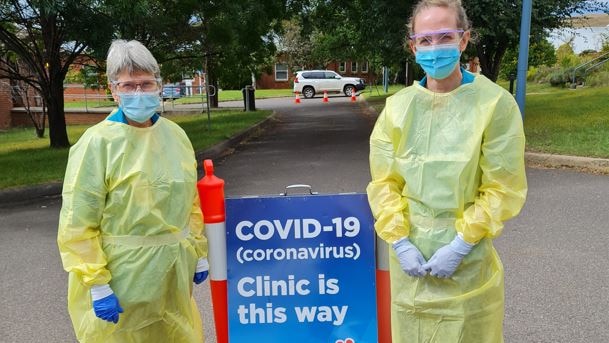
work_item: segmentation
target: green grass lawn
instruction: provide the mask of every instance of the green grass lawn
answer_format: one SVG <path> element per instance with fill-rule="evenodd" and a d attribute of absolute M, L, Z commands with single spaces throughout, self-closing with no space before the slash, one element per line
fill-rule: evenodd
<path fill-rule="evenodd" d="M 391 85 L 388 89 L 388 93 L 384 93 L 383 88 L 379 86 L 378 88 L 374 87 L 368 87 L 362 94 L 367 101 L 369 105 L 373 107 L 379 114 L 384 107 L 386 98 L 394 94 L 405 87 L 402 85 Z"/>
<path fill-rule="evenodd" d="M 84 108 L 89 107 L 87 108 L 106 107 L 113 107 L 115 106 L 115 102 L 113 101 L 97 99 L 93 99 L 95 100 L 81 101 L 68 101 L 64 102 L 64 107 L 65 109 L 72 108 Z"/>
<path fill-rule="evenodd" d="M 96 99 L 92 98 L 87 101 L 68 101 L 64 102 L 64 108 L 68 109 L 71 108 L 84 108 L 87 106 L 88 108 L 105 107 L 113 107 L 116 105 L 112 100 Z M 280 97 L 289 97 L 294 96 L 292 88 L 288 89 L 261 89 L 255 91 L 255 97 L 258 99 Z M 242 90 L 221 90 L 219 93 L 219 101 L 224 101 L 243 100 Z M 170 100 L 174 102 L 174 104 L 185 104 L 200 103 L 206 101 L 204 97 L 198 95 L 194 96 L 184 97 L 178 99 Z"/>
<path fill-rule="evenodd" d="M 48 149 L 49 142 L 48 138 L 38 139 L 35 135 L 34 129 L 13 129 L 7 132 L 0 133 L 0 189 L 63 180 L 68 154 L 68 149 Z M 269 116 L 271 112 L 265 111 L 245 112 L 241 111 L 220 110 L 211 112 L 211 130 L 208 130 L 207 115 L 182 115 L 169 117 L 183 128 L 193 143 L 195 150 L 202 150 L 215 144 L 247 128 Z M 89 126 L 77 125 L 79 126 L 68 126 L 68 133 L 70 142 L 75 142 Z"/>
<path fill-rule="evenodd" d="M 266 98 L 281 97 L 285 97 L 294 96 L 292 88 L 288 89 L 261 89 L 255 91 L 255 98 L 260 99 Z M 243 95 L 241 90 L 220 90 L 218 97 L 219 101 L 243 100 Z M 174 100 L 176 104 L 180 104 L 199 103 L 206 100 L 200 96 L 194 96 L 192 97 L 185 97 L 178 99 Z"/>
<path fill-rule="evenodd" d="M 609 158 L 609 87 L 598 87 L 600 88 L 560 89 L 553 88 L 543 92 L 537 92 L 527 93 L 525 109 L 525 131 L 527 139 L 527 149 L 531 151 L 582 156 Z"/>
<path fill-rule="evenodd" d="M 609 158 L 609 87 L 569 89 L 552 87 L 546 84 L 538 84 L 528 83 L 525 110 L 525 120 L 524 124 L 528 151 L 583 156 Z M 379 113 L 384 107 L 385 99 L 400 89 L 396 87 L 390 89 L 388 94 L 366 93 L 366 98 L 369 104 Z M 498 82 L 502 87 L 509 88 L 508 82 Z"/>
<path fill-rule="evenodd" d="M 581 88 L 576 90 L 555 88 L 545 85 L 528 84 L 525 113 L 525 131 L 527 138 L 527 151 L 609 158 L 609 87 L 595 88 Z M 0 134 L 0 189 L 10 187 L 56 181 L 63 179 L 68 150 L 48 149 L 48 138 L 37 140 L 33 129 L 14 129 Z M 212 129 L 208 132 L 206 115 L 193 115 L 171 116 L 170 118 L 182 126 L 190 138 L 196 150 L 202 150 L 266 118 L 271 113 L 267 111 L 248 112 L 223 110 L 212 112 Z M 391 86 L 388 94 L 384 94 L 382 88 L 370 87 L 363 93 L 369 104 L 380 113 L 388 96 L 398 91 L 403 86 Z M 88 126 L 68 126 L 68 134 L 71 142 L 75 142 Z M 289 90 L 274 91 L 269 89 L 268 94 L 287 94 Z M 499 84 L 507 87 L 507 83 Z"/>

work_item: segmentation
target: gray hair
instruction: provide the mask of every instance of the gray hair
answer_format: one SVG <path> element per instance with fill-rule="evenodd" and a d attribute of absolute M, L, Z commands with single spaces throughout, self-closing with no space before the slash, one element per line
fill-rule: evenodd
<path fill-rule="evenodd" d="M 152 73 L 156 79 L 160 79 L 160 69 L 156 60 L 149 50 L 142 44 L 138 41 L 134 40 L 129 41 L 123 40 L 114 40 L 109 49 L 107 57 L 107 76 L 109 83 L 117 80 L 119 74 L 126 71 L 130 74 L 137 72 L 145 72 Z"/>
<path fill-rule="evenodd" d="M 455 10 L 457 17 L 457 27 L 465 31 L 471 30 L 471 25 L 466 14 L 465 10 L 462 5 L 461 0 L 421 0 L 416 5 L 413 10 L 412 16 L 410 17 L 408 27 L 410 35 L 413 35 L 415 32 L 414 24 L 416 16 L 423 10 L 432 7 L 442 7 L 449 8 Z"/>

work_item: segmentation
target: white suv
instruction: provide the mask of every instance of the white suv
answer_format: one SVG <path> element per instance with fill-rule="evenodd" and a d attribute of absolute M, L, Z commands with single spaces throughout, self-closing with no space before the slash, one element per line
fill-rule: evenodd
<path fill-rule="evenodd" d="M 323 91 L 332 92 L 343 92 L 346 96 L 350 96 L 354 92 L 365 89 L 364 79 L 352 77 L 343 77 L 335 72 L 330 70 L 307 70 L 297 72 L 294 81 L 294 85 L 293 89 L 295 93 L 297 92 L 304 95 L 305 98 L 312 98 L 318 93 L 322 93 Z"/>

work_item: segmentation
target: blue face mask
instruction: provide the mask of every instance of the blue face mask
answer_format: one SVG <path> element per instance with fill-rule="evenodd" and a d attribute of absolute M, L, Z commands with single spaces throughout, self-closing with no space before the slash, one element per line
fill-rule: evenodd
<path fill-rule="evenodd" d="M 134 94 L 120 93 L 119 96 L 121 109 L 122 108 L 123 112 L 128 119 L 135 121 L 139 123 L 143 123 L 150 119 L 155 114 L 156 110 L 160 105 L 160 98 L 158 92 L 144 93 L 139 93 L 132 93 Z"/>
<path fill-rule="evenodd" d="M 434 45 L 427 47 L 418 47 L 415 54 L 417 63 L 421 66 L 429 77 L 436 79 L 445 79 L 453 72 L 460 59 L 459 43 L 455 44 Z"/>

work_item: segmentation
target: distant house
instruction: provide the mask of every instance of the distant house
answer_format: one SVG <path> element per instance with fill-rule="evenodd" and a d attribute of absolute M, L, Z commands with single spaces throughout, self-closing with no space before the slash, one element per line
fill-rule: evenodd
<path fill-rule="evenodd" d="M 291 88 L 295 72 L 289 68 L 286 57 L 280 54 L 276 59 L 271 72 L 263 72 L 260 76 L 256 81 L 256 89 L 282 89 Z"/>
<path fill-rule="evenodd" d="M 284 89 L 293 87 L 293 81 L 295 73 L 305 68 L 299 68 L 291 71 L 285 57 L 280 55 L 276 60 L 272 68 L 272 73 L 263 73 L 256 81 L 256 88 L 261 89 Z M 337 61 L 331 62 L 323 68 L 312 68 L 315 69 L 321 69 L 332 70 L 343 76 L 350 77 L 359 77 L 365 80 L 367 85 L 375 82 L 374 73 L 370 72 L 368 61 L 348 61 Z"/>
<path fill-rule="evenodd" d="M 11 91 L 11 87 L 7 79 L 2 79 L 0 74 L 0 130 L 7 129 L 11 127 L 11 110 L 13 106 L 12 101 Z"/>
<path fill-rule="evenodd" d="M 352 61 L 348 60 L 346 61 L 336 61 L 332 62 L 328 65 L 326 69 L 335 71 L 344 76 L 351 77 L 358 77 L 364 79 L 368 85 L 374 82 L 374 75 L 370 72 L 369 63 L 366 61 Z"/>

